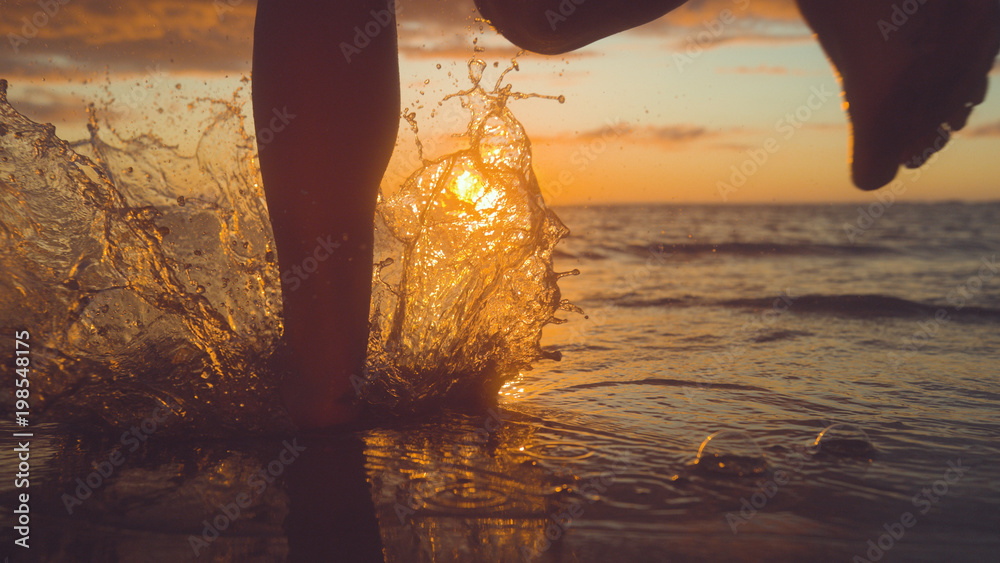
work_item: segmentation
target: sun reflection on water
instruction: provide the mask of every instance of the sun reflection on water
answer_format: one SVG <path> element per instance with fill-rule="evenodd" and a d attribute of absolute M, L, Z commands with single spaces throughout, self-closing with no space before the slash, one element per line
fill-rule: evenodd
<path fill-rule="evenodd" d="M 556 282 L 560 276 L 552 270 L 552 249 L 569 231 L 545 204 L 532 167 L 530 139 L 507 105 L 510 100 L 538 97 L 562 101 L 559 97 L 513 92 L 510 85 L 502 85 L 503 78 L 516 64 L 504 71 L 493 90 L 488 93 L 480 84 L 485 63 L 475 58 L 468 63 L 473 87 L 445 98 L 459 98 L 472 115 L 466 132 L 468 148 L 427 161 L 391 196 L 379 195 L 376 254 L 382 259 L 375 271 L 369 373 L 364 394 L 368 401 L 395 414 L 437 402 L 495 402 L 502 383 L 535 361 L 545 356 L 539 345 L 543 325 L 553 322 L 555 311 L 564 308 Z M 414 114 L 403 114 L 414 132 L 418 132 Z"/>

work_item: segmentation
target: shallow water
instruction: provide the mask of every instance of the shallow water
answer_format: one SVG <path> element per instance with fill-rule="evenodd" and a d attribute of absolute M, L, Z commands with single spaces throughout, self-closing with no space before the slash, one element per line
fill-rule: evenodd
<path fill-rule="evenodd" d="M 68 427 L 36 428 L 32 488 L 32 554 L 46 560 L 192 560 L 191 541 L 241 493 L 252 494 L 252 505 L 200 554 L 226 560 L 545 561 L 847 561 L 866 556 L 869 540 L 889 547 L 883 561 L 987 561 L 1000 550 L 1000 422 L 997 418 L 1000 279 L 979 270 L 1000 245 L 995 219 L 1000 205 L 897 204 L 854 246 L 845 241 L 842 225 L 857 220 L 857 206 L 633 207 L 566 208 L 558 211 L 573 232 L 557 256 L 556 269 L 580 268 L 585 274 L 564 281 L 564 295 L 583 306 L 589 317 L 546 329 L 545 345 L 563 352 L 562 362 L 541 361 L 506 388 L 498 411 L 472 414 L 448 413 L 364 429 L 349 435 L 297 437 L 306 450 L 289 465 L 277 465 L 285 437 L 198 442 L 154 433 L 70 515 L 63 498 L 121 443 L 116 436 L 102 440 Z M 734 432 L 710 441 L 702 460 L 743 463 L 744 473 L 693 463 L 702 440 L 720 429 Z M 282 474 L 258 494 L 250 475 L 271 465 Z M 9 423 L 3 429 L 3 468 L 13 466 Z M 836 423 L 854 425 L 833 430 L 817 448 L 815 440 L 823 429 Z M 964 287 L 965 305 L 947 301 L 951 291 Z M 787 311 L 768 315 L 776 303 L 789 298 Z M 860 436 L 875 449 L 849 447 Z M 948 321 L 927 324 L 943 308 Z M 11 518 L 11 503 L 4 501 L 4 520 Z"/>

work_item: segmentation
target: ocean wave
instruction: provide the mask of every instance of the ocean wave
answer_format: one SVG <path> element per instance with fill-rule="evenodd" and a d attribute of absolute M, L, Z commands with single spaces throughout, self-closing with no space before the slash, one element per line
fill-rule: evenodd
<path fill-rule="evenodd" d="M 785 330 L 778 330 L 774 331 L 766 332 L 751 338 L 751 342 L 760 343 L 776 342 L 786 340 L 791 340 L 800 337 L 812 336 L 815 334 L 807 331 Z"/>
<path fill-rule="evenodd" d="M 617 381 L 604 381 L 579 384 L 566 387 L 566 389 L 589 389 L 607 387 L 615 387 L 625 385 L 642 385 L 657 386 L 680 387 L 709 387 L 720 389 L 743 391 L 753 391 L 766 392 L 769 390 L 759 387 L 727 383 L 682 380 L 663 378 L 646 378 L 639 380 Z"/>
<path fill-rule="evenodd" d="M 838 245 L 811 243 L 742 242 L 725 242 L 721 243 L 687 243 L 654 245 L 662 252 L 684 255 L 719 254 L 754 257 L 795 256 L 846 256 L 888 254 L 894 251 L 888 247 L 875 245 Z M 638 255 L 644 256 L 650 253 L 650 246 L 628 245 L 627 252 Z"/>
<path fill-rule="evenodd" d="M 1000 309 L 967 306 L 960 309 L 944 305 L 917 302 L 897 297 L 874 294 L 868 295 L 845 294 L 841 295 L 827 295 L 812 294 L 790 298 L 789 312 L 826 314 L 854 318 L 908 318 L 933 316 L 944 310 L 950 320 L 973 322 L 977 321 L 1000 322 Z M 777 297 L 735 299 L 717 302 L 720 306 L 757 309 L 772 308 Z"/>
<path fill-rule="evenodd" d="M 660 256 L 676 256 L 695 257 L 710 254 L 720 254 L 756 258 L 768 258 L 788 256 L 842 257 L 883 255 L 897 252 L 890 247 L 878 245 L 845 245 L 810 243 L 781 243 L 764 241 L 760 242 L 684 243 L 662 243 L 646 245 L 636 244 L 613 245 L 605 244 L 588 244 L 585 248 L 575 251 L 565 248 L 558 249 L 553 256 L 558 259 L 584 259 L 597 261 L 624 257 L 646 258 L 653 254 Z"/>
<path fill-rule="evenodd" d="M 768 296 L 719 300 L 690 296 L 683 298 L 666 297 L 645 299 L 631 297 L 615 300 L 614 306 L 625 308 L 690 307 L 720 307 L 765 310 L 773 309 L 776 301 L 788 302 L 787 312 L 796 313 L 822 314 L 861 319 L 884 318 L 922 318 L 935 316 L 940 311 L 944 310 L 949 320 L 961 322 L 1000 322 L 1000 309 L 975 306 L 966 306 L 959 309 L 948 305 L 917 302 L 898 297 L 874 294 L 868 295 L 850 294 L 832 295 L 811 294 L 795 297 Z M 775 339 L 791 338 L 802 334 L 773 335 Z"/>

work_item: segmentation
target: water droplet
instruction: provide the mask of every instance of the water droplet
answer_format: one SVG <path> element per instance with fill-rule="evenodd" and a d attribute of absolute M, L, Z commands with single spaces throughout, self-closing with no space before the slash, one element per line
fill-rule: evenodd
<path fill-rule="evenodd" d="M 526 454 L 536 458 L 563 462 L 584 459 L 593 455 L 594 451 L 585 444 L 567 441 L 553 441 L 534 444 L 530 444 L 520 450 Z"/>
<path fill-rule="evenodd" d="M 830 426 L 821 431 L 813 444 L 815 453 L 840 457 L 861 458 L 870 458 L 876 450 L 866 432 L 860 428 L 850 424 L 838 423 Z"/>
<path fill-rule="evenodd" d="M 508 494 L 489 483 L 479 483 L 464 480 L 447 487 L 442 487 L 430 495 L 425 501 L 425 505 L 433 509 L 453 511 L 457 510 L 473 510 L 494 509 L 508 503 Z"/>
<path fill-rule="evenodd" d="M 763 451 L 753 438 L 745 432 L 734 430 L 723 430 L 710 435 L 701 443 L 694 463 L 698 470 L 714 474 L 742 477 L 761 475 L 767 471 L 768 465 Z"/>
<path fill-rule="evenodd" d="M 584 310 L 580 307 L 574 304 L 567 300 L 562 300 L 560 303 L 560 309 L 566 311 L 577 313 L 583 315 L 585 314 Z"/>
<path fill-rule="evenodd" d="M 484 71 L 486 67 L 486 63 L 484 61 L 476 59 L 469 64 L 469 76 L 473 83 L 477 85 L 481 82 Z"/>

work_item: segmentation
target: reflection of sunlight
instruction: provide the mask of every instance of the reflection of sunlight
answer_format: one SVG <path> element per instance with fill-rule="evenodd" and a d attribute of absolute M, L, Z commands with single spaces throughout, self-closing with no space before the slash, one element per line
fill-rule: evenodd
<path fill-rule="evenodd" d="M 451 191 L 462 200 L 470 203 L 474 203 L 481 197 L 483 189 L 480 180 L 469 171 L 465 170 L 461 175 L 457 176 L 450 186 Z"/>
<path fill-rule="evenodd" d="M 500 198 L 500 193 L 496 190 L 488 188 L 479 174 L 466 169 L 460 175 L 456 176 L 448 186 L 449 191 L 459 199 L 474 206 L 477 211 L 481 211 L 496 208 Z"/>
<path fill-rule="evenodd" d="M 462 96 L 463 107 L 473 112 L 464 136 L 468 141 L 468 147 L 432 160 L 421 159 L 422 166 L 410 174 L 402 186 L 379 205 L 379 226 L 385 225 L 386 250 L 399 257 L 400 267 L 386 269 L 374 286 L 372 318 L 378 325 L 379 340 L 368 352 L 392 373 L 372 378 L 370 395 L 389 408 L 397 404 L 397 409 L 420 408 L 437 400 L 453 397 L 461 402 L 476 394 L 491 398 L 508 377 L 537 359 L 548 357 L 538 344 L 542 327 L 549 323 L 561 303 L 551 262 L 552 247 L 567 233 L 565 227 L 545 205 L 531 165 L 530 142 L 514 116 L 505 106 L 506 101 L 535 95 L 483 91 L 474 77 L 474 88 L 449 97 Z M 506 387 L 506 399 L 517 400 L 525 389 Z M 417 129 L 411 114 L 403 114 L 416 135 Z M 473 59 L 470 64 L 474 69 L 486 64 Z"/>
<path fill-rule="evenodd" d="M 523 373 L 519 373 L 517 377 L 503 384 L 499 393 L 501 397 L 505 397 L 511 399 L 516 399 L 521 397 L 524 394 L 525 388 L 520 386 L 524 377 Z"/>
<path fill-rule="evenodd" d="M 553 525 L 549 515 L 562 511 L 561 503 L 574 497 L 556 494 L 565 487 L 576 484 L 578 479 L 570 473 L 549 470 L 545 462 L 530 455 L 537 431 L 534 426 L 511 420 L 501 411 L 495 414 L 467 415 L 453 414 L 434 424 L 412 428 L 405 431 L 382 428 L 365 433 L 365 466 L 371 483 L 373 499 L 383 538 L 399 538 L 385 544 L 385 561 L 407 561 L 415 559 L 411 553 L 426 554 L 421 561 L 453 561 L 456 553 L 463 554 L 462 561 L 518 561 L 526 559 L 525 553 L 544 551 L 546 527 Z"/>

